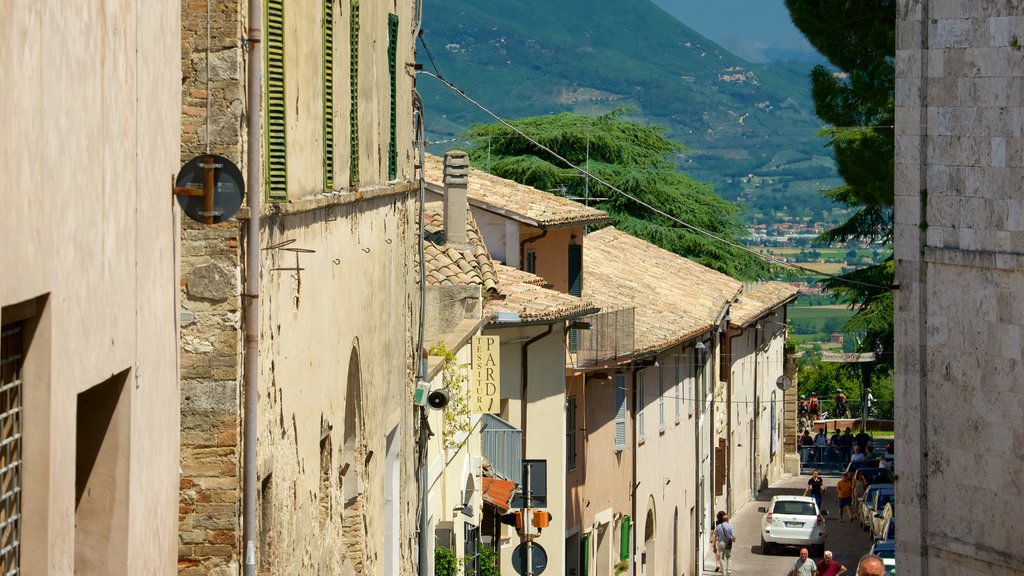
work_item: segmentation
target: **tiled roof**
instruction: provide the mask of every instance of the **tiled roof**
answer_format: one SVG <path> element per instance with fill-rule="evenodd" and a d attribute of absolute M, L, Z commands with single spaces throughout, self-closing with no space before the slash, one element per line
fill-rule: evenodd
<path fill-rule="evenodd" d="M 426 280 L 428 285 L 481 285 L 485 296 L 497 294 L 499 287 L 495 267 L 474 220 L 468 215 L 469 230 L 467 232 L 468 248 L 460 248 L 444 244 L 444 235 L 443 202 L 433 202 L 425 204 L 425 238 Z"/>
<path fill-rule="evenodd" d="M 728 303 L 741 291 L 741 282 L 611 227 L 587 234 L 584 239 L 584 297 L 592 298 L 599 306 L 617 307 L 627 303 L 635 307 L 635 355 L 643 355 L 664 349 L 698 334 L 713 326 Z"/>
<path fill-rule="evenodd" d="M 511 506 L 511 501 L 516 489 L 516 484 L 517 483 L 492 477 L 484 476 L 482 480 L 482 495 L 484 502 L 492 505 L 503 511 L 508 511 Z"/>
<path fill-rule="evenodd" d="M 467 193 L 470 204 L 538 228 L 591 224 L 606 222 L 610 220 L 606 212 L 582 204 L 551 193 L 495 176 L 481 170 L 470 168 Z M 425 165 L 426 180 L 431 190 L 438 193 L 443 193 L 443 158 L 427 154 Z"/>
<path fill-rule="evenodd" d="M 522 322 L 541 322 L 562 320 L 596 312 L 598 308 L 589 300 L 565 294 L 543 287 L 544 279 L 532 274 L 498 264 L 496 268 L 500 285 L 500 298 L 487 301 L 486 314 L 493 315 L 499 312 L 516 312 Z"/>
<path fill-rule="evenodd" d="M 798 293 L 798 289 L 792 285 L 780 282 L 763 282 L 745 286 L 742 293 L 738 296 L 739 301 L 733 304 L 730 308 L 729 314 L 731 318 L 730 325 L 742 327 L 752 322 L 762 315 L 796 297 Z"/>

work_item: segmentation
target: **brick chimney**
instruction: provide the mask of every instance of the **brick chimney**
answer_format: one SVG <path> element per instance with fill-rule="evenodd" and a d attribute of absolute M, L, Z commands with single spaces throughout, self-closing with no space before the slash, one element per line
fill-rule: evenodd
<path fill-rule="evenodd" d="M 467 239 L 468 213 L 467 189 L 469 169 L 468 153 L 457 150 L 453 150 L 446 153 L 444 158 L 443 181 L 445 189 L 444 202 L 444 227 L 446 244 L 458 246 L 465 246 L 469 243 Z"/>

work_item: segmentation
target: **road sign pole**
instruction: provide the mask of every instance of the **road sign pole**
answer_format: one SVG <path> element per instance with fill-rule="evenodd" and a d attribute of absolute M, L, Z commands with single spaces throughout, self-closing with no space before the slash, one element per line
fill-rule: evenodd
<path fill-rule="evenodd" d="M 526 464 L 525 487 L 525 491 L 523 521 L 526 548 L 525 549 L 525 572 L 526 576 L 534 576 L 532 564 L 532 505 L 531 478 L 532 464 Z"/>

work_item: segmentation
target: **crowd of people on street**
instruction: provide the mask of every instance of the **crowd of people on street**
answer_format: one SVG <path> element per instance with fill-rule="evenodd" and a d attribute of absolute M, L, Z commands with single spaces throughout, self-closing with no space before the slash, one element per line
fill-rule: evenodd
<path fill-rule="evenodd" d="M 870 458 L 872 436 L 862 430 L 853 436 L 851 427 L 847 426 L 841 435 L 837 427 L 829 439 L 824 428 L 818 428 L 814 437 L 810 436 L 810 429 L 805 429 L 800 439 L 802 461 L 831 461 L 843 463 L 860 461 Z"/>

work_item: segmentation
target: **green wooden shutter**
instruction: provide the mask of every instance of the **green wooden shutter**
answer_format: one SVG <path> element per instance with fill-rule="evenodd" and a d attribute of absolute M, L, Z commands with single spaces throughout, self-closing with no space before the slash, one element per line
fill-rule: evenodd
<path fill-rule="evenodd" d="M 397 137 L 396 132 L 397 120 L 396 116 L 397 98 L 397 41 L 399 22 L 397 15 L 389 13 L 388 20 L 388 60 L 390 79 L 390 136 L 388 154 L 388 180 L 394 180 L 397 176 Z"/>
<path fill-rule="evenodd" d="M 581 562 L 581 576 L 589 576 L 590 572 L 590 541 L 591 533 L 588 532 L 583 535 L 580 546 L 581 548 L 580 552 Z"/>
<path fill-rule="evenodd" d="M 623 451 L 626 447 L 626 399 L 625 378 L 625 374 L 616 374 L 614 378 L 615 394 L 615 407 L 616 411 L 614 419 L 615 428 L 614 432 L 614 451 Z"/>
<path fill-rule="evenodd" d="M 570 244 L 568 248 L 568 294 L 576 296 L 582 296 L 582 274 L 583 270 L 582 251 L 582 245 Z"/>
<path fill-rule="evenodd" d="M 334 63 L 334 0 L 323 0 L 322 60 L 323 112 L 323 184 L 325 192 L 332 192 L 334 188 Z"/>
<path fill-rule="evenodd" d="M 284 0 L 267 0 L 266 9 L 266 76 L 267 80 L 266 97 L 266 177 L 268 193 L 271 200 L 287 200 L 286 118 L 285 71 L 285 19 Z"/>
<path fill-rule="evenodd" d="M 620 552 L 619 556 L 620 560 L 629 560 L 630 554 L 631 519 L 629 515 L 624 515 L 621 521 L 620 532 Z"/>
<path fill-rule="evenodd" d="M 359 128 L 358 124 L 359 110 L 358 106 L 359 98 L 358 82 L 359 78 L 359 33 L 360 29 L 359 16 L 359 0 L 351 0 L 350 23 L 350 125 L 350 151 L 349 184 L 353 187 L 358 187 L 359 181 Z"/>

